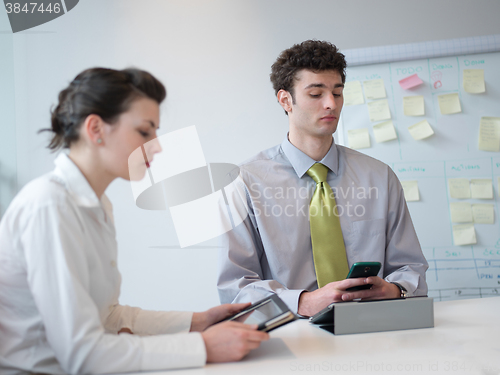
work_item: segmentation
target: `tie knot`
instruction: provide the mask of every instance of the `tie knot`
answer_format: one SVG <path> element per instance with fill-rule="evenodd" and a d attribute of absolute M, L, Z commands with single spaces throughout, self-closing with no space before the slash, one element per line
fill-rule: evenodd
<path fill-rule="evenodd" d="M 316 183 L 317 184 L 321 182 L 325 182 L 327 177 L 328 169 L 329 168 L 320 163 L 316 163 L 306 172 Z"/>

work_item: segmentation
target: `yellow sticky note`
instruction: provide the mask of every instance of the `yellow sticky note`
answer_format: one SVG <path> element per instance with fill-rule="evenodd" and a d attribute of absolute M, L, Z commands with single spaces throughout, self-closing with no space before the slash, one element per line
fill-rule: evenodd
<path fill-rule="evenodd" d="M 470 187 L 471 191 L 471 197 L 478 199 L 493 199 L 493 188 L 491 179 L 471 179 Z"/>
<path fill-rule="evenodd" d="M 450 205 L 451 221 L 455 223 L 469 223 L 473 221 L 472 210 L 471 204 L 466 202 L 451 202 Z"/>
<path fill-rule="evenodd" d="M 406 96 L 408 97 L 403 97 L 403 101 L 404 113 L 405 116 L 424 116 L 425 114 L 424 97 L 422 96 Z"/>
<path fill-rule="evenodd" d="M 419 201 L 420 199 L 418 187 L 418 181 L 414 180 L 409 180 L 411 181 L 401 181 L 402 186 L 404 191 L 404 195 L 407 202 L 414 201 Z"/>
<path fill-rule="evenodd" d="M 421 140 L 429 137 L 433 135 L 434 133 L 430 125 L 427 120 L 423 120 L 407 128 L 412 136 L 415 140 Z"/>
<path fill-rule="evenodd" d="M 352 81 L 350 82 L 346 82 L 343 89 L 344 105 L 346 106 L 364 104 L 364 98 L 362 89 L 360 81 Z"/>
<path fill-rule="evenodd" d="M 474 223 L 483 224 L 494 224 L 494 206 L 491 204 L 473 204 L 472 207 L 473 217 Z"/>
<path fill-rule="evenodd" d="M 460 178 L 456 178 L 454 179 L 448 179 L 448 182 L 449 190 L 451 198 L 458 199 L 464 199 L 471 198 L 471 193 L 470 189 L 469 180 L 467 179 Z"/>
<path fill-rule="evenodd" d="M 348 139 L 349 147 L 353 149 L 357 149 L 368 148 L 371 146 L 370 142 L 369 133 L 367 128 L 364 128 L 360 129 L 348 130 Z"/>
<path fill-rule="evenodd" d="M 488 151 L 492 151 L 496 152 L 500 151 L 500 117 L 482 117 L 480 122 L 479 137 L 479 150 Z"/>
<path fill-rule="evenodd" d="M 463 224 L 459 225 L 453 225 L 453 233 L 454 245 L 458 246 L 463 245 L 468 245 L 477 243 L 474 225 L 472 224 Z"/>
<path fill-rule="evenodd" d="M 463 87 L 466 92 L 476 94 L 485 92 L 484 71 L 483 69 L 464 69 L 463 72 Z"/>
<path fill-rule="evenodd" d="M 450 94 L 439 95 L 438 97 L 438 101 L 440 109 L 441 114 L 445 115 L 450 114 L 458 113 L 462 112 L 458 93 L 452 93 Z"/>
<path fill-rule="evenodd" d="M 386 98 L 386 93 L 383 79 L 374 79 L 376 80 L 364 81 L 364 83 L 363 81 L 366 98 L 371 100 L 373 99 L 377 99 Z"/>
<path fill-rule="evenodd" d="M 392 121 L 385 121 L 387 122 L 380 123 L 373 126 L 373 128 L 375 139 L 377 143 L 380 143 L 392 140 L 397 139 L 397 135 Z"/>
<path fill-rule="evenodd" d="M 386 120 L 391 119 L 390 109 L 389 108 L 387 99 L 380 100 L 374 101 L 367 103 L 369 114 L 370 120 L 373 122 Z"/>

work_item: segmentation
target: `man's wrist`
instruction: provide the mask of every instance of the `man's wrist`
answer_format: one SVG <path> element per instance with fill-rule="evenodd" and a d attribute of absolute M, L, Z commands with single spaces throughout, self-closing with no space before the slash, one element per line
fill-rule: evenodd
<path fill-rule="evenodd" d="M 303 291 L 299 296 L 298 303 L 297 314 L 300 316 L 304 317 L 308 317 L 311 315 L 308 315 L 307 302 L 307 295 L 311 292 Z"/>
<path fill-rule="evenodd" d="M 391 284 L 396 285 L 394 286 L 398 287 L 400 293 L 399 298 L 406 298 L 408 296 L 408 292 L 406 288 L 405 288 L 400 284 L 396 282 L 391 282 Z"/>

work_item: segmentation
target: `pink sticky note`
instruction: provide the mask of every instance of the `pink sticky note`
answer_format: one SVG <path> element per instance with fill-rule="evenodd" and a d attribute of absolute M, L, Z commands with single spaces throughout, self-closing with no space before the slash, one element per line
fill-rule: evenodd
<path fill-rule="evenodd" d="M 399 81 L 400 86 L 405 90 L 412 88 L 419 85 L 423 83 L 423 82 L 418 76 L 418 74 L 414 74 L 412 75 L 407 77 Z"/>

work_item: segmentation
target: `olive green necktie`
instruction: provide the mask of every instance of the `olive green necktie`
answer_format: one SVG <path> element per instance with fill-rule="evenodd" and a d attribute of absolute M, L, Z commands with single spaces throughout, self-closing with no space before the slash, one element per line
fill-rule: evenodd
<path fill-rule="evenodd" d="M 345 279 L 348 273 L 348 265 L 343 237 L 335 199 L 331 188 L 326 181 L 328 171 L 327 167 L 320 163 L 316 163 L 306 172 L 317 184 L 310 204 L 309 211 L 311 235 L 314 262 L 318 285 L 319 288 L 331 282 Z"/>

